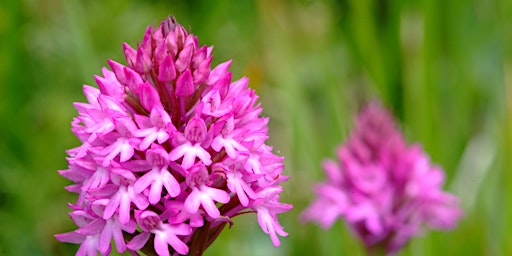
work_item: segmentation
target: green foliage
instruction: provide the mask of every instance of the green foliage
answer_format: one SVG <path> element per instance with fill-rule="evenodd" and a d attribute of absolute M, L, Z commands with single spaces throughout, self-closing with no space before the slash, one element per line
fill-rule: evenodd
<path fill-rule="evenodd" d="M 122 41 L 134 45 L 141 40 L 145 27 L 171 15 L 198 36 L 201 44 L 214 45 L 215 64 L 232 58 L 234 77 L 248 76 L 260 96 L 266 115 L 270 117 L 270 137 L 276 151 L 286 157 L 286 174 L 292 177 L 286 185 L 282 201 L 295 204 L 295 208 L 280 218 L 290 236 L 282 239 L 282 247 L 275 249 L 267 236 L 258 227 L 255 214 L 237 217 L 234 227 L 225 231 L 205 254 L 210 255 L 363 255 L 362 248 L 341 221 L 325 232 L 315 225 L 298 223 L 297 216 L 313 197 L 310 188 L 314 182 L 323 179 L 320 164 L 322 159 L 334 156 L 334 149 L 348 134 L 354 114 L 364 102 L 376 98 L 392 109 L 409 141 L 421 143 L 433 160 L 446 170 L 447 189 L 461 197 L 465 215 L 458 228 L 450 232 L 430 232 L 412 241 L 403 251 L 401 255 L 512 255 L 512 247 L 507 228 L 511 225 L 512 167 L 512 55 L 510 49 L 510 28 L 512 13 L 512 2 L 504 0 L 455 0 L 393 1 L 385 0 L 265 1 L 205 0 L 183 1 L 63 1 L 8 0 L 0 2 L 0 228 L 0 255 L 72 255 L 78 246 L 56 242 L 52 235 L 75 229 L 67 214 L 66 203 L 76 199 L 62 188 L 70 182 L 57 175 L 56 169 L 66 169 L 65 150 L 77 146 L 78 142 L 69 129 L 71 119 L 77 114 L 71 103 L 84 100 L 80 84 L 94 84 L 93 74 L 98 74 L 109 58 L 122 62 Z"/>

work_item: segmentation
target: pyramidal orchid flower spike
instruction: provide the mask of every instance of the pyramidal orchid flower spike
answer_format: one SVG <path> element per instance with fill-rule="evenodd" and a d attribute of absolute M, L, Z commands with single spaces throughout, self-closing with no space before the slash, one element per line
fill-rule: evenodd
<path fill-rule="evenodd" d="M 148 255 L 201 255 L 228 223 L 231 227 L 233 217 L 246 213 L 255 213 L 262 230 L 268 234 L 276 247 L 280 245 L 279 237 L 288 235 L 278 221 L 278 215 L 291 209 L 292 205 L 279 202 L 280 184 L 289 178 L 283 175 L 283 157 L 272 154 L 272 147 L 266 145 L 268 119 L 260 117 L 262 111 L 254 91 L 248 88 L 248 81 L 245 77 L 233 82 L 229 70 L 231 60 L 211 69 L 212 47 L 199 46 L 198 39 L 170 17 L 157 28 L 148 27 L 141 44 L 134 50 L 127 43 L 123 45 L 127 66 L 108 60 L 111 70 L 103 68 L 103 76 L 95 76 L 99 88 L 84 85 L 83 90 L 88 102 L 74 104 L 79 113 L 72 123 L 72 131 L 83 144 L 68 151 L 69 168 L 58 173 L 75 183 L 65 188 L 78 195 L 77 203 L 69 205 L 71 209 L 70 216 L 78 227 L 75 231 L 54 235 L 59 241 L 80 244 L 77 255 L 105 255 L 111 252 L 113 244 L 119 253 L 129 252 L 136 255 L 141 251 Z"/>
<path fill-rule="evenodd" d="M 454 227 L 462 214 L 456 197 L 441 190 L 445 174 L 440 168 L 431 164 L 427 156 L 418 145 L 407 145 L 389 113 L 379 103 L 373 102 L 361 111 L 357 118 L 355 126 L 347 142 L 337 150 L 338 163 L 328 160 L 323 163 L 327 179 L 314 187 L 316 198 L 300 217 L 303 221 L 314 221 L 319 223 L 323 229 L 329 229 L 337 219 L 343 219 L 349 227 L 363 242 L 369 255 L 382 254 L 393 255 L 408 242 L 411 237 L 419 235 L 424 225 L 434 229 L 449 229 Z"/>

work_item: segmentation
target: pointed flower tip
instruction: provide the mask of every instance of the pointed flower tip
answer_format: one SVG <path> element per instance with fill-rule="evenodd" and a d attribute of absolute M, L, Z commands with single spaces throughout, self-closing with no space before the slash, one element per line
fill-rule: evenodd
<path fill-rule="evenodd" d="M 188 69 L 180 75 L 177 80 L 176 85 L 176 96 L 185 97 L 192 95 L 194 92 L 194 84 L 191 73 L 189 69 Z"/>
<path fill-rule="evenodd" d="M 76 244 L 82 243 L 85 238 L 85 236 L 77 233 L 75 232 L 69 232 L 67 233 L 56 234 L 55 233 L 54 238 L 61 242 L 66 242 Z"/>
<path fill-rule="evenodd" d="M 158 80 L 161 82 L 169 82 L 176 78 L 176 72 L 173 60 L 172 60 L 170 55 L 167 55 L 160 64 L 160 67 L 158 76 Z"/>
<path fill-rule="evenodd" d="M 228 76 L 228 70 L 232 62 L 232 60 L 229 60 L 225 62 L 220 64 L 211 71 L 208 79 L 207 84 L 211 86 L 215 85 L 216 83 L 222 80 L 222 78 L 224 78 Z"/>
<path fill-rule="evenodd" d="M 163 20 L 160 26 L 161 27 L 163 36 L 166 37 L 170 32 L 174 30 L 174 29 L 177 25 L 177 22 L 174 16 L 170 15 L 170 16 Z"/>
<path fill-rule="evenodd" d="M 149 112 L 156 108 L 162 109 L 163 107 L 158 93 L 154 87 L 148 82 L 146 82 L 139 85 L 140 97 L 140 101 L 143 107 Z"/>
<path fill-rule="evenodd" d="M 147 73 L 153 68 L 153 64 L 151 59 L 150 57 L 144 48 L 140 47 L 137 51 L 135 70 L 140 73 Z"/>
<path fill-rule="evenodd" d="M 123 45 L 124 54 L 126 58 L 128 65 L 133 67 L 134 65 L 135 67 L 137 56 L 137 51 L 134 49 L 128 44 L 124 42 Z"/>

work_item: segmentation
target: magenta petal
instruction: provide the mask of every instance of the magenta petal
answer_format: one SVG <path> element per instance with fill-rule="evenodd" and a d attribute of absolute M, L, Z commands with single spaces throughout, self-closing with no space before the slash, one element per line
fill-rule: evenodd
<path fill-rule="evenodd" d="M 92 235 L 99 234 L 103 229 L 106 223 L 106 221 L 102 219 L 96 219 L 94 220 L 88 224 L 76 230 L 76 233 L 89 236 Z"/>
<path fill-rule="evenodd" d="M 211 218 L 216 219 L 220 217 L 220 213 L 219 210 L 215 204 L 214 201 L 209 198 L 205 197 L 203 197 L 201 202 L 203 207 L 207 213 Z"/>
<path fill-rule="evenodd" d="M 203 219 L 202 215 L 196 214 L 197 215 L 192 215 L 190 218 L 190 226 L 193 227 L 202 227 L 204 224 L 204 217 Z"/>
<path fill-rule="evenodd" d="M 194 188 L 190 194 L 189 194 L 184 203 L 185 208 L 188 212 L 192 213 L 196 213 L 198 211 L 201 201 L 200 197 L 200 193 L 198 189 L 196 188 Z"/>
<path fill-rule="evenodd" d="M 81 245 L 76 254 L 76 256 L 88 256 L 97 255 L 98 253 L 98 237 L 96 236 L 88 236 Z M 106 255 L 110 252 L 111 248 L 109 245 L 106 252 L 102 253 L 99 254 L 103 255 L 101 256 Z"/>
<path fill-rule="evenodd" d="M 137 56 L 137 51 L 132 48 L 127 43 L 123 43 L 123 48 L 125 56 L 129 66 L 133 67 L 134 65 L 135 67 Z"/>
<path fill-rule="evenodd" d="M 123 234 L 121 229 L 117 229 L 113 230 L 113 235 L 114 243 L 116 246 L 117 251 L 123 253 L 126 251 L 126 243 L 124 239 Z"/>
<path fill-rule="evenodd" d="M 189 225 L 183 223 L 178 225 L 164 224 L 160 225 L 159 229 L 155 230 L 155 249 L 159 255 L 162 253 L 164 254 L 167 253 L 167 244 L 171 245 L 174 250 L 181 254 L 188 254 L 188 246 L 176 235 L 189 235 L 193 232 Z M 165 245 L 165 251 L 164 248 L 164 243 Z"/>
<path fill-rule="evenodd" d="M 166 57 L 165 57 L 160 65 L 159 73 L 158 76 L 158 80 L 161 82 L 169 82 L 175 78 L 176 76 L 176 72 L 173 60 L 172 60 L 170 55 L 166 55 Z"/>
<path fill-rule="evenodd" d="M 149 25 L 146 29 L 142 42 L 138 48 L 143 49 L 147 52 L 151 52 L 153 40 L 153 28 L 150 26 Z"/>
<path fill-rule="evenodd" d="M 145 174 L 135 182 L 133 186 L 134 188 L 134 192 L 136 193 L 140 193 L 148 187 L 150 186 L 153 181 L 156 177 L 154 177 L 158 174 L 154 171 L 151 171 Z"/>
<path fill-rule="evenodd" d="M 186 72 L 190 70 L 189 68 L 193 52 L 195 50 L 193 45 L 191 44 L 186 44 L 180 52 L 177 60 L 176 61 L 176 67 L 179 72 Z"/>
<path fill-rule="evenodd" d="M 268 209 L 260 207 L 257 211 L 258 215 L 258 221 L 260 225 L 260 226 L 265 233 L 269 234 L 273 243 L 276 248 L 280 245 L 280 241 L 276 234 L 276 233 L 282 236 L 287 236 L 287 234 L 277 222 L 277 221 L 273 219 L 268 210 Z"/>
<path fill-rule="evenodd" d="M 105 78 L 98 76 L 94 76 L 95 80 L 99 87 L 102 94 L 103 94 L 115 97 L 122 97 L 123 91 L 122 92 L 122 87 L 117 80 L 109 80 Z"/>
<path fill-rule="evenodd" d="M 160 201 L 161 198 L 162 186 L 163 185 L 161 180 L 159 176 L 158 178 L 154 180 L 152 185 L 151 186 L 150 193 L 148 198 L 150 203 L 153 204 L 155 204 Z"/>
<path fill-rule="evenodd" d="M 334 161 L 330 160 L 324 160 L 322 164 L 325 172 L 327 176 L 327 178 L 335 184 L 340 184 L 343 180 L 342 172 L 341 171 L 339 167 Z"/>
<path fill-rule="evenodd" d="M 176 96 L 185 97 L 192 95 L 194 91 L 194 85 L 191 73 L 189 69 L 188 69 L 178 77 L 176 84 L 176 93 L 175 91 Z"/>
<path fill-rule="evenodd" d="M 202 62 L 206 59 L 207 53 L 207 48 L 205 45 L 195 52 L 192 62 L 192 67 L 195 69 L 197 69 Z"/>
<path fill-rule="evenodd" d="M 72 181 L 77 182 L 81 182 L 87 179 L 88 178 L 87 175 L 86 176 L 84 172 L 81 172 L 73 170 L 69 169 L 71 170 L 58 170 L 58 173 L 62 176 Z"/>
<path fill-rule="evenodd" d="M 221 203 L 225 203 L 229 202 L 230 198 L 229 194 L 222 190 L 208 187 L 204 185 L 201 185 L 200 189 L 196 196 L 198 197 L 203 207 L 207 213 L 211 218 L 215 219 L 219 218 L 220 214 L 219 210 L 216 205 L 214 201 L 220 202 Z"/>
<path fill-rule="evenodd" d="M 140 101 L 142 105 L 146 110 L 150 111 L 154 108 L 163 108 L 160 98 L 157 91 L 156 90 L 149 82 L 147 82 L 140 85 Z"/>
<path fill-rule="evenodd" d="M 157 232 L 155 235 L 154 242 L 154 246 L 155 250 L 159 256 L 169 256 L 168 243 L 166 238 L 167 236 L 168 235 L 162 232 Z"/>
<path fill-rule="evenodd" d="M 249 185 L 242 179 L 243 175 L 241 173 L 237 172 L 232 172 L 234 173 L 228 173 L 227 175 L 228 181 L 227 185 L 231 192 L 236 193 L 239 199 L 241 204 L 244 206 L 248 206 L 249 204 L 249 197 L 251 198 L 255 198 L 257 197 L 255 193 Z"/>
<path fill-rule="evenodd" d="M 187 146 L 190 146 L 190 143 L 188 143 L 188 145 L 183 144 L 173 149 L 169 154 L 169 160 L 171 161 L 175 161 L 182 157 L 187 151 Z"/>
<path fill-rule="evenodd" d="M 149 206 L 149 202 L 147 198 L 143 195 L 139 193 L 135 194 L 133 191 L 132 193 L 131 201 L 136 205 L 139 210 L 143 210 L 147 208 Z M 133 188 L 131 189 L 133 190 Z"/>
<path fill-rule="evenodd" d="M 168 236 L 167 238 L 167 242 L 172 246 L 174 250 L 180 254 L 184 255 L 188 254 L 188 251 L 189 249 L 187 245 L 177 237 L 175 236 Z"/>
<path fill-rule="evenodd" d="M 170 173 L 165 170 L 163 175 L 163 184 L 171 197 L 175 197 L 179 195 L 181 191 L 180 185 L 179 184 L 175 178 Z"/>
<path fill-rule="evenodd" d="M 165 166 L 169 164 L 169 158 L 166 150 L 162 147 L 157 145 L 153 145 L 153 147 L 149 150 L 147 150 L 146 155 L 146 160 L 150 165 L 155 166 L 161 167 Z"/>
<path fill-rule="evenodd" d="M 183 223 L 176 225 L 172 225 L 173 233 L 177 235 L 188 235 L 192 234 L 192 229 L 189 225 Z"/>
<path fill-rule="evenodd" d="M 209 165 L 212 163 L 210 155 L 207 151 L 198 144 L 193 145 L 192 146 L 190 142 L 186 142 L 186 143 L 175 148 L 169 153 L 169 160 L 173 161 L 177 160 L 183 156 L 182 164 L 181 165 L 184 170 L 191 168 L 194 165 L 196 157 L 199 157 L 205 165 Z"/>
<path fill-rule="evenodd" d="M 126 86 L 129 88 L 130 92 L 136 95 L 140 95 L 140 88 L 139 90 L 140 85 L 144 83 L 140 75 L 135 71 L 130 68 L 125 67 L 124 69 L 126 80 Z"/>
<path fill-rule="evenodd" d="M 96 88 L 90 86 L 84 85 L 83 88 L 84 95 L 85 95 L 88 102 L 92 103 L 96 103 L 98 100 L 99 93 L 100 91 Z"/>
<path fill-rule="evenodd" d="M 126 79 L 124 69 L 125 66 L 124 66 L 121 64 L 112 60 L 108 60 L 108 63 L 109 65 L 112 69 L 117 79 L 121 84 L 125 84 L 126 83 Z"/>
<path fill-rule="evenodd" d="M 184 169 L 188 169 L 194 165 L 196 157 L 196 153 L 199 151 L 195 148 L 197 147 L 191 147 L 188 152 L 185 153 L 182 162 L 182 166 Z"/>
<path fill-rule="evenodd" d="M 142 249 L 149 239 L 151 234 L 152 233 L 146 232 L 142 232 L 134 237 L 127 245 L 128 248 L 132 250 L 138 250 Z"/>
<path fill-rule="evenodd" d="M 201 190 L 202 190 L 206 193 L 213 199 L 218 202 L 223 203 L 227 203 L 230 201 L 230 197 L 228 193 L 226 191 L 218 189 L 205 186 L 202 186 Z"/>
<path fill-rule="evenodd" d="M 136 211 L 135 214 L 135 218 L 140 228 L 144 231 L 150 232 L 159 226 L 161 222 L 160 221 L 160 216 L 156 213 L 150 210 L 146 211 Z"/>
<path fill-rule="evenodd" d="M 127 143 L 125 144 L 123 144 L 120 153 L 120 162 L 124 162 L 130 159 L 134 154 L 134 148 L 130 145 Z"/>
<path fill-rule="evenodd" d="M 225 76 L 225 75 L 228 71 L 228 69 L 231 64 L 231 60 L 228 61 L 220 64 L 211 71 L 210 74 L 209 78 L 207 82 L 208 85 L 214 85 L 220 79 Z"/>
<path fill-rule="evenodd" d="M 104 212 L 103 213 L 103 217 L 104 219 L 108 219 L 111 218 L 119 206 L 121 202 L 122 198 L 122 194 L 119 192 L 117 192 L 109 201 L 105 208 Z"/>
<path fill-rule="evenodd" d="M 337 219 L 342 216 L 343 212 L 340 208 L 335 205 L 331 204 L 330 200 L 322 198 L 317 198 L 305 211 L 301 213 L 300 217 L 301 221 L 307 222 L 308 221 L 314 221 L 318 222 L 323 229 L 326 230 L 332 226 Z"/>
<path fill-rule="evenodd" d="M 110 247 L 111 239 L 114 231 L 112 225 L 106 225 L 102 232 L 101 233 L 99 243 L 99 248 L 100 252 L 105 253 Z"/>
<path fill-rule="evenodd" d="M 199 143 L 206 139 L 207 131 L 206 125 L 203 119 L 196 117 L 195 117 L 190 120 L 185 128 L 185 138 L 189 141 L 193 143 Z"/>
<path fill-rule="evenodd" d="M 59 234 L 54 235 L 54 237 L 58 240 L 62 242 L 65 242 L 77 244 L 83 242 L 85 238 L 85 235 L 79 234 L 73 231 L 74 232 L 70 232 Z"/>
<path fill-rule="evenodd" d="M 119 207 L 119 222 L 123 224 L 125 224 L 129 222 L 130 218 L 130 211 L 131 201 L 129 196 L 125 191 L 121 197 L 121 199 Z"/>
<path fill-rule="evenodd" d="M 146 73 L 150 71 L 153 67 L 152 61 L 147 52 L 141 46 L 137 51 L 136 62 L 135 69 L 140 73 Z"/>
<path fill-rule="evenodd" d="M 196 152 L 197 157 L 201 160 L 204 165 L 209 166 L 212 162 L 210 154 L 203 148 L 199 145 L 196 144 L 196 147 L 195 147 L 197 151 Z"/>
<path fill-rule="evenodd" d="M 140 144 L 139 147 L 140 150 L 145 150 L 149 148 L 153 143 L 155 140 L 157 135 L 155 131 L 153 131 L 147 135 L 146 136 Z"/>

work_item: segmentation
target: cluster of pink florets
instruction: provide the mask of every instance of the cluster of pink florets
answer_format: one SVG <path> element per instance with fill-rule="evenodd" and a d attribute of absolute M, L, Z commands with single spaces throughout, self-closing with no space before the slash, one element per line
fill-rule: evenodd
<path fill-rule="evenodd" d="M 59 240 L 81 244 L 78 255 L 109 254 L 112 239 L 118 252 L 141 250 L 149 244 L 154 244 L 153 250 L 159 255 L 200 253 L 214 240 L 231 217 L 247 212 L 256 212 L 261 229 L 270 236 L 275 246 L 279 245 L 278 235 L 287 236 L 277 219 L 277 214 L 290 210 L 292 205 L 279 203 L 279 195 L 282 189 L 279 183 L 288 179 L 283 174 L 283 158 L 273 154 L 270 146 L 266 145 L 268 119 L 259 117 L 262 110 L 259 105 L 254 91 L 249 89 L 247 77 L 231 83 L 230 60 L 211 69 L 212 47 L 200 46 L 196 37 L 189 33 L 172 18 L 168 18 L 157 28 L 148 27 L 142 42 L 136 50 L 124 44 L 127 67 L 109 60 L 112 71 L 103 68 L 103 77 L 95 76 L 99 89 L 88 86 L 83 88 L 88 103 L 74 103 L 79 115 L 72 121 L 72 130 L 83 144 L 68 151 L 69 168 L 59 173 L 76 183 L 66 189 L 79 195 L 77 202 L 69 205 L 73 211 L 69 214 L 78 227 L 76 231 L 55 235 Z"/>
<path fill-rule="evenodd" d="M 327 176 L 327 180 L 315 187 L 316 198 L 309 208 L 304 211 L 301 217 L 306 221 L 316 221 L 325 229 L 329 228 L 338 218 L 342 218 L 364 243 L 367 248 L 378 247 L 393 255 L 413 236 L 418 235 L 425 224 L 431 228 L 444 229 L 453 228 L 462 214 L 458 206 L 458 198 L 441 190 L 444 178 L 443 170 L 431 164 L 428 158 L 418 145 L 408 146 L 388 112 L 377 103 L 372 103 L 360 112 L 357 118 L 354 130 L 346 143 L 339 148 L 337 154 L 340 164 L 330 160 L 324 162 L 324 169 Z"/>

